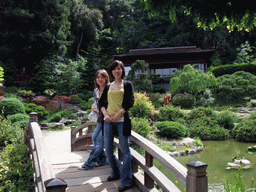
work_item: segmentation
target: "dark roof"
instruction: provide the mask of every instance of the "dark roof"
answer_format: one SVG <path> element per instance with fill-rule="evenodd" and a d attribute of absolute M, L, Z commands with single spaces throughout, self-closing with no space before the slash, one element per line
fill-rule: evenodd
<path fill-rule="evenodd" d="M 133 49 L 128 52 L 124 54 L 118 55 L 114 55 L 114 57 L 132 56 L 147 55 L 154 55 L 169 54 L 186 53 L 197 53 L 208 52 L 212 52 L 215 50 L 203 50 L 199 48 L 196 48 L 196 46 L 185 46 L 183 47 L 174 47 L 156 48 L 138 49 Z"/>

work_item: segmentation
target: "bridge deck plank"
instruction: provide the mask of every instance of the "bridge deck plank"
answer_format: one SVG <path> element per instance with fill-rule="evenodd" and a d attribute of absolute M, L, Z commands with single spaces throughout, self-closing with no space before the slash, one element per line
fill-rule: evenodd
<path fill-rule="evenodd" d="M 70 145 L 70 131 L 67 130 L 63 131 L 59 131 L 55 133 L 45 133 L 44 137 L 47 149 L 48 147 L 50 161 L 52 164 L 53 170 L 57 178 L 64 179 L 68 185 L 67 192 L 101 192 L 117 192 L 117 189 L 120 184 L 120 180 L 109 182 L 107 182 L 107 178 L 112 170 L 108 164 L 100 167 L 96 167 L 92 170 L 78 170 L 77 167 L 86 161 L 89 156 L 90 151 L 71 152 Z M 141 191 L 136 187 L 138 186 L 134 186 L 126 192 L 137 192 Z"/>

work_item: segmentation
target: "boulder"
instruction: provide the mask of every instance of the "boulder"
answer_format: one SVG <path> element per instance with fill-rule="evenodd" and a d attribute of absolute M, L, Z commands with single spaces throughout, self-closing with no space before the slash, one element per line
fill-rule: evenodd
<path fill-rule="evenodd" d="M 183 150 L 180 150 L 180 152 L 179 152 L 181 156 L 187 155 L 185 154 L 187 153 Z"/>
<path fill-rule="evenodd" d="M 196 152 L 196 150 L 194 149 L 190 149 L 188 152 L 188 154 L 195 154 Z"/>

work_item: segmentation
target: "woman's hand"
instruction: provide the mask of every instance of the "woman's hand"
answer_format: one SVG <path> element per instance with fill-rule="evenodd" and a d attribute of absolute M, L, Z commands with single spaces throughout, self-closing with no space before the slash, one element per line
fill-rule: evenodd
<path fill-rule="evenodd" d="M 91 109 L 94 113 L 99 114 L 99 112 L 95 106 L 94 102 L 91 108 Z"/>
<path fill-rule="evenodd" d="M 116 114 L 116 115 L 112 117 L 112 121 L 113 123 L 117 123 L 121 116 L 122 115 L 120 111 Z"/>
<path fill-rule="evenodd" d="M 103 116 L 105 117 L 105 121 L 108 123 L 111 123 L 112 121 L 112 119 L 107 113 Z"/>

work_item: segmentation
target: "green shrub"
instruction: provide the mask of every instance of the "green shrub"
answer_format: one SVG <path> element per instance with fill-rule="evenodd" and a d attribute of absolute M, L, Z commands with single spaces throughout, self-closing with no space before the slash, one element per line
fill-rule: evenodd
<path fill-rule="evenodd" d="M 154 93 L 148 93 L 147 95 L 150 99 L 150 100 L 155 107 L 158 108 L 162 107 L 163 105 L 164 98 L 166 94 Z"/>
<path fill-rule="evenodd" d="M 153 93 L 166 93 L 166 89 L 164 87 L 158 86 L 153 86 Z"/>
<path fill-rule="evenodd" d="M 60 113 L 58 113 L 54 114 L 55 115 L 51 118 L 51 122 L 59 122 L 62 117 Z"/>
<path fill-rule="evenodd" d="M 215 76 L 216 77 L 222 76 L 226 74 L 232 74 L 238 71 L 242 71 L 249 72 L 255 75 L 256 75 L 256 64 L 254 63 L 248 63 L 244 64 L 245 63 L 241 64 L 235 64 L 223 65 L 215 67 L 212 71 L 212 72 Z"/>
<path fill-rule="evenodd" d="M 174 139 L 178 138 L 185 137 L 187 133 L 187 128 L 179 123 L 178 122 L 168 121 L 165 121 L 158 123 L 156 126 L 160 132 L 161 135 Z"/>
<path fill-rule="evenodd" d="M 72 113 L 74 113 L 78 111 L 75 109 L 71 109 L 67 110 L 63 110 L 53 114 L 47 116 L 45 122 L 58 122 L 60 121 L 62 117 L 66 119 L 74 119 L 75 117 L 76 116 Z"/>
<path fill-rule="evenodd" d="M 220 127 L 214 119 L 210 117 L 204 117 L 202 118 L 198 118 L 191 121 L 188 126 L 189 128 L 190 133 L 190 137 L 198 137 L 203 140 L 225 140 L 229 135 L 229 131 L 226 129 L 222 127 Z"/>
<path fill-rule="evenodd" d="M 217 99 L 221 100 L 225 100 L 240 99 L 246 96 L 247 97 L 256 97 L 256 76 L 248 72 L 240 71 L 238 71 L 232 74 L 228 74 L 218 77 L 217 79 L 220 85 L 218 89 L 217 95 Z"/>
<path fill-rule="evenodd" d="M 204 107 L 198 107 L 198 108 L 191 110 L 187 115 L 187 119 L 189 120 L 198 119 L 196 118 L 210 117 L 214 117 L 215 119 L 216 115 L 216 114 L 213 109 Z"/>
<path fill-rule="evenodd" d="M 76 116 L 72 113 L 74 113 L 78 111 L 74 111 L 70 109 L 71 110 L 66 110 L 58 112 L 58 114 L 62 115 L 60 116 L 66 119 L 74 119 L 75 117 Z"/>
<path fill-rule="evenodd" d="M 135 101 L 133 106 L 129 111 L 132 117 L 136 117 L 147 118 L 152 116 L 153 109 L 154 107 L 148 96 L 145 95 L 147 94 L 141 93 L 135 93 Z"/>
<path fill-rule="evenodd" d="M 34 170 L 31 159 L 30 160 L 26 144 L 10 144 L 5 147 L 5 149 L 1 152 L 0 157 L 0 191 L 33 191 L 34 188 L 33 177 Z"/>
<path fill-rule="evenodd" d="M 79 96 L 82 100 L 87 101 L 91 98 L 95 97 L 94 96 L 94 92 L 92 91 L 90 92 L 89 92 L 85 94 L 79 94 Z"/>
<path fill-rule="evenodd" d="M 185 115 L 184 112 L 182 112 L 179 108 L 175 108 L 170 106 L 164 106 L 159 109 L 159 113 L 157 114 L 158 118 L 158 120 L 166 120 L 175 121 L 180 118 L 184 118 Z"/>
<path fill-rule="evenodd" d="M 7 118 L 13 123 L 19 121 L 25 120 L 29 122 L 30 118 L 30 116 L 26 114 L 19 113 L 17 114 L 11 115 Z"/>
<path fill-rule="evenodd" d="M 1 101 L 0 102 L 0 110 L 3 110 L 4 114 L 7 115 L 11 115 L 19 113 L 25 113 L 25 108 L 24 104 L 18 99 L 13 97 L 11 98 L 6 98 Z"/>
<path fill-rule="evenodd" d="M 185 120 L 185 124 L 189 129 L 191 138 L 192 137 L 198 137 L 203 140 L 222 140 L 226 139 L 229 135 L 229 131 L 223 127 L 220 126 L 217 121 L 217 114 L 210 108 L 203 107 L 199 107 L 190 111 L 186 116 Z"/>
<path fill-rule="evenodd" d="M 136 117 L 132 118 L 132 130 L 144 137 L 147 138 L 147 137 L 150 132 L 151 128 L 149 123 L 147 119 L 145 118 L 139 118 Z"/>
<path fill-rule="evenodd" d="M 26 107 L 25 109 L 27 114 L 31 113 L 32 112 L 36 112 L 38 115 L 39 119 L 41 119 L 45 118 L 45 116 L 49 115 L 49 112 L 45 109 L 46 108 L 40 105 L 36 105 L 35 103 L 25 103 L 25 107 Z"/>
<path fill-rule="evenodd" d="M 235 126 L 232 132 L 233 136 L 239 141 L 250 142 L 256 142 L 256 112 L 253 112 L 249 117 L 244 119 L 239 123 Z"/>
<path fill-rule="evenodd" d="M 70 103 L 73 104 L 78 104 L 82 102 L 82 99 L 77 95 L 72 95 L 70 96 L 69 96 L 71 100 Z"/>
<path fill-rule="evenodd" d="M 23 143 L 24 141 L 24 131 L 19 127 L 12 124 L 10 120 L 3 117 L 0 117 L 0 149 L 4 147 L 8 144 L 10 144 L 15 143 L 13 144 L 19 143 Z"/>
<path fill-rule="evenodd" d="M 14 86 L 9 86 L 11 87 L 7 87 L 6 92 L 9 93 L 16 94 L 19 90 L 19 88 Z"/>
<path fill-rule="evenodd" d="M 27 126 L 29 122 L 29 120 L 22 120 L 20 121 L 14 122 L 13 125 L 15 125 L 23 129 L 24 131 Z"/>
<path fill-rule="evenodd" d="M 195 107 L 196 101 L 195 95 L 194 97 L 193 95 L 186 93 L 182 94 L 178 94 L 174 96 L 172 100 L 172 104 L 176 106 L 181 106 L 183 108 L 192 108 L 194 105 Z"/>
<path fill-rule="evenodd" d="M 90 97 L 92 98 L 89 98 L 87 102 L 80 104 L 80 108 L 85 111 L 90 110 L 91 110 L 91 107 L 93 103 L 94 97 Z"/>
<path fill-rule="evenodd" d="M 234 128 L 234 123 L 236 123 L 237 119 L 237 115 L 230 111 L 224 111 L 217 115 L 217 120 L 218 124 L 226 129 L 229 129 L 230 130 Z"/>

